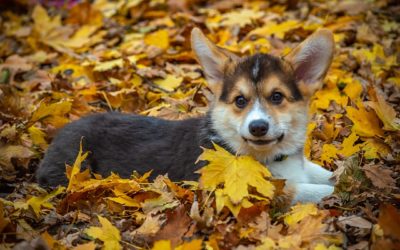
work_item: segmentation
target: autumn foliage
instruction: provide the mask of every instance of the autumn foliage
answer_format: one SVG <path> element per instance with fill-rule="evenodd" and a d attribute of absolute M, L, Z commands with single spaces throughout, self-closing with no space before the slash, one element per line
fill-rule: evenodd
<path fill-rule="evenodd" d="M 334 1 L 154 0 L 36 1 L 17 0 L 0 4 L 0 249 L 22 248 L 77 249 L 291 249 L 400 249 L 399 175 L 400 171 L 400 28 L 398 15 L 400 6 L 396 1 L 385 0 L 365 1 L 360 0 Z M 305 153 L 308 158 L 334 172 L 336 182 L 335 193 L 318 204 L 297 204 L 289 208 L 282 206 L 284 180 L 274 180 L 267 168 L 248 156 L 234 156 L 216 144 L 214 149 L 205 149 L 199 159 L 208 161 L 208 165 L 201 169 L 199 181 L 171 182 L 167 176 L 159 176 L 153 181 L 148 180 L 150 173 L 142 175 L 133 172 L 131 179 L 122 179 L 116 173 L 106 178 L 80 169 L 87 153 L 81 149 L 73 166 L 66 166 L 69 186 L 46 190 L 35 184 L 33 174 L 56 132 L 66 124 L 87 114 L 96 112 L 117 111 L 174 119 L 182 119 L 206 113 L 210 91 L 190 48 L 189 35 L 193 27 L 200 27 L 214 43 L 240 55 L 249 55 L 257 52 L 284 55 L 318 28 L 325 27 L 334 33 L 336 52 L 322 89 L 317 92 L 310 103 L 311 121 L 308 126 Z"/>

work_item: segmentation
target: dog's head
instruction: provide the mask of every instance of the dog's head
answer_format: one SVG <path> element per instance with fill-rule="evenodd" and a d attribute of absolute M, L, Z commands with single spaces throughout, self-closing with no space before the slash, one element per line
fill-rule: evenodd
<path fill-rule="evenodd" d="M 259 54 L 241 58 L 212 44 L 199 29 L 195 28 L 192 32 L 191 41 L 193 49 L 203 69 L 211 90 L 214 95 L 214 100 L 211 104 L 210 112 L 213 128 L 223 140 L 231 149 L 240 154 L 249 154 L 263 161 L 280 154 L 293 154 L 302 150 L 306 134 L 308 106 L 308 101 L 315 91 L 320 88 L 323 79 L 331 63 L 334 49 L 334 43 L 332 33 L 328 30 L 322 29 L 314 33 L 284 58 L 280 58 L 266 54 Z"/>

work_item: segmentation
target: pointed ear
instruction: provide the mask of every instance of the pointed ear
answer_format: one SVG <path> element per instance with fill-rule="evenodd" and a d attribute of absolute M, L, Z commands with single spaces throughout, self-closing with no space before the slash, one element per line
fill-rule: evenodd
<path fill-rule="evenodd" d="M 332 32 L 327 29 L 320 29 L 313 34 L 304 41 L 288 54 L 285 58 L 291 65 L 294 71 L 294 74 L 301 90 L 307 95 L 311 95 L 322 85 L 322 81 L 326 74 L 331 63 L 334 52 L 334 41 Z"/>
<path fill-rule="evenodd" d="M 238 59 L 239 57 L 228 51 L 218 47 L 210 42 L 201 31 L 200 29 L 194 28 L 191 33 L 191 45 L 194 52 L 199 62 L 203 69 L 208 82 L 213 92 L 216 86 L 223 82 L 224 72 L 228 64 Z"/>

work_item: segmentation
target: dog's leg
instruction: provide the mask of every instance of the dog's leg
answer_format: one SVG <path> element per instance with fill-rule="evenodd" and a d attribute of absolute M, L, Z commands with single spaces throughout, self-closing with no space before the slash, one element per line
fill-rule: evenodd
<path fill-rule="evenodd" d="M 317 184 L 322 184 L 329 185 L 333 186 L 334 182 L 329 179 L 331 178 L 333 173 L 314 163 L 305 158 L 304 159 L 304 169 L 308 176 L 310 181 L 310 183 Z"/>
<path fill-rule="evenodd" d="M 310 202 L 317 203 L 321 201 L 324 197 L 329 195 L 333 193 L 334 189 L 334 187 L 329 185 L 318 184 L 300 183 L 291 183 L 290 186 L 294 193 L 292 203 L 293 204 L 300 202 L 304 203 L 305 202 Z"/>

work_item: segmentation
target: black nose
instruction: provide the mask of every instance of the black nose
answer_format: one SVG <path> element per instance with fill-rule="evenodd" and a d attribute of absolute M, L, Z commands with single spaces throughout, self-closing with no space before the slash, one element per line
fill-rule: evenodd
<path fill-rule="evenodd" d="M 249 125 L 249 129 L 250 133 L 254 136 L 260 137 L 266 135 L 268 131 L 269 126 L 267 122 L 264 120 L 254 120 L 256 121 L 252 121 Z"/>

